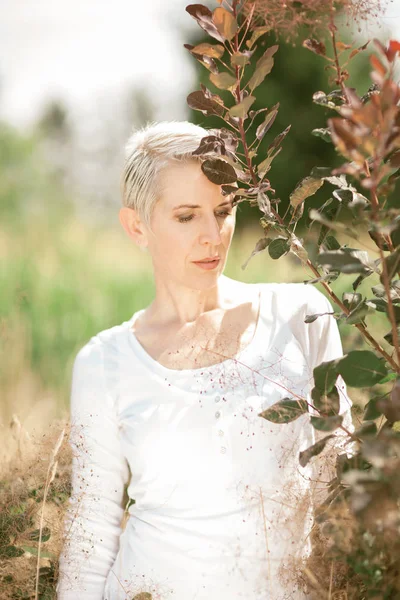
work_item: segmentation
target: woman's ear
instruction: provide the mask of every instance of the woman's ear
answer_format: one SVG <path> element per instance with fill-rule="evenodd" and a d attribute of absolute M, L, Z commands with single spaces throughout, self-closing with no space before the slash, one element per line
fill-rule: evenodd
<path fill-rule="evenodd" d="M 119 212 L 119 219 L 122 226 L 125 230 L 128 235 L 138 246 L 142 248 L 147 246 L 147 238 L 144 226 L 136 210 L 132 208 L 123 206 Z"/>

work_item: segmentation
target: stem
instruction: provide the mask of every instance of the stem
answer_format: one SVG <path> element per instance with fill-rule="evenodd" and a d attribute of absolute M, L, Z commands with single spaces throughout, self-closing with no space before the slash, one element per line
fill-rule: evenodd
<path fill-rule="evenodd" d="M 248 32 L 249 28 L 254 12 L 255 6 L 255 2 L 252 7 L 249 15 L 247 19 L 246 29 L 245 30 L 242 36 L 240 43 L 238 43 L 238 52 L 240 49 L 242 44 L 245 39 Z"/>
<path fill-rule="evenodd" d="M 227 65 L 221 58 L 217 58 L 219 59 L 215 59 L 221 62 L 226 68 L 229 72 L 230 71 L 233 75 L 234 71 L 232 67 Z M 228 52 L 229 54 L 229 49 Z"/>
<path fill-rule="evenodd" d="M 263 525 L 265 541 L 266 549 L 267 566 L 268 578 L 267 576 L 268 581 L 272 583 L 271 572 L 271 568 L 269 552 L 268 535 L 266 521 L 265 509 L 264 502 L 262 487 L 260 485 L 259 490 L 259 491 L 261 499 L 260 505 L 261 505 Z"/>
<path fill-rule="evenodd" d="M 367 330 L 363 324 L 359 323 L 354 325 L 376 351 L 380 353 L 391 366 L 395 372 L 400 373 L 400 366 L 394 360 L 371 335 Z M 246 159 L 247 164 L 254 186 L 257 186 L 258 182 L 257 177 L 254 171 L 251 159 L 249 155 L 249 149 L 246 142 L 244 126 L 243 125 L 244 119 L 239 119 L 239 131 Z M 333 11 L 331 11 L 331 24 L 330 28 L 334 50 L 336 67 L 338 71 L 338 80 L 344 93 L 345 87 L 342 80 L 336 46 L 335 27 L 333 16 Z M 321 283 L 331 298 L 341 309 L 344 314 L 348 315 L 350 311 L 341 301 L 336 295 L 327 282 L 321 280 Z M 239 67 L 235 67 L 237 82 L 235 92 L 237 100 L 239 103 L 241 91 L 240 86 Z M 322 277 L 318 270 L 308 258 L 306 263 L 316 277 Z M 275 209 L 271 205 L 271 211 L 280 225 L 285 227 L 284 221 Z M 233 47 L 236 52 L 238 48 L 238 34 L 236 33 L 234 38 Z M 233 0 L 233 14 L 236 19 L 237 13 L 236 9 L 237 1 Z"/>
<path fill-rule="evenodd" d="M 48 492 L 50 484 L 49 482 L 50 478 L 50 472 L 53 465 L 50 463 L 48 468 L 45 487 L 42 504 L 40 516 L 39 529 L 39 534 L 38 549 L 36 569 L 35 597 L 35 600 L 38 600 L 39 586 L 39 574 L 40 566 L 41 550 L 42 536 L 44 517 L 44 511 L 47 499 Z"/>
<path fill-rule="evenodd" d="M 331 34 L 333 49 L 334 55 L 334 59 L 337 76 L 336 82 L 341 87 L 344 97 L 346 97 L 345 92 L 345 86 L 344 84 L 338 56 L 336 44 L 336 36 L 335 34 L 336 26 L 334 22 L 333 9 L 333 1 L 331 5 L 329 30 Z"/>
<path fill-rule="evenodd" d="M 397 373 L 400 373 L 400 368 L 392 358 L 373 337 L 372 337 L 363 324 L 359 323 L 354 325 L 377 351 L 381 354 Z M 327 282 L 321 280 L 321 283 L 326 290 L 329 295 L 332 299 L 341 309 L 347 316 L 350 312 L 332 290 Z M 317 277 L 321 276 L 317 269 L 309 259 L 307 259 L 306 264 Z"/>
<path fill-rule="evenodd" d="M 384 254 L 382 247 L 382 240 L 381 235 L 378 231 L 378 234 L 376 239 L 379 250 L 383 273 L 383 283 L 387 297 L 389 318 L 391 324 L 393 341 L 398 363 L 400 364 L 400 356 L 399 337 L 397 331 L 397 326 L 393 304 L 390 292 L 390 284 L 387 267 Z M 371 190 L 371 214 L 373 222 L 379 222 L 379 202 L 376 191 L 376 185 Z M 367 175 L 370 177 L 370 170 L 367 161 L 365 161 L 365 167 Z"/>
<path fill-rule="evenodd" d="M 246 142 L 245 135 L 244 127 L 243 125 L 244 119 L 240 117 L 239 122 L 239 131 L 245 155 L 248 168 L 254 185 L 257 185 L 257 178 L 254 171 L 251 159 L 249 155 L 249 150 Z M 240 78 L 239 76 L 240 70 L 239 66 L 235 66 L 235 68 L 237 83 L 235 91 L 236 97 L 238 104 L 240 101 L 240 96 L 241 92 L 240 87 Z M 234 39 L 234 51 L 237 52 L 239 47 L 238 33 L 236 32 Z M 234 0 L 233 5 L 233 12 L 235 19 L 237 16 L 236 7 L 236 3 Z"/>

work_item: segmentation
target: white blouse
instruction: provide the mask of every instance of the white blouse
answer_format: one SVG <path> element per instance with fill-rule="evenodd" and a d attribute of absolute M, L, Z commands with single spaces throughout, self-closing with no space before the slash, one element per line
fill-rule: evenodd
<path fill-rule="evenodd" d="M 137 340 L 131 326 L 143 309 L 121 324 L 97 333 L 78 353 L 74 361 L 71 396 L 72 491 L 64 524 L 65 542 L 59 563 L 58 600 L 132 600 L 136 598 L 158 600 L 302 600 L 308 597 L 297 577 L 301 559 L 309 554 L 313 499 L 330 475 L 321 455 L 313 458 L 305 468 L 299 465 L 298 454 L 317 440 L 307 414 L 288 424 L 274 424 L 259 416 L 260 412 L 292 392 L 310 400 L 314 366 L 343 355 L 341 341 L 335 318 L 326 314 L 310 324 L 304 324 L 305 315 L 333 311 L 330 301 L 312 285 L 300 283 L 259 283 L 261 294 L 260 314 L 252 342 L 236 357 L 205 368 L 178 370 L 166 368 L 151 357 Z M 351 403 L 341 376 L 337 380 L 345 426 L 351 430 Z M 122 532 L 124 486 L 128 483 L 129 517 Z M 335 431 L 333 450 L 337 453 L 344 443 L 341 429 Z"/>

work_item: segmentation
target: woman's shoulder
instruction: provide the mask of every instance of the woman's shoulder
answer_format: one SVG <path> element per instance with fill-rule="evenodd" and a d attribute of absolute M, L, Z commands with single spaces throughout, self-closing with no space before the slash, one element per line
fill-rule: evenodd
<path fill-rule="evenodd" d="M 130 321 L 124 321 L 123 323 L 106 328 L 91 336 L 79 349 L 74 360 L 77 362 L 90 364 L 94 364 L 102 362 L 106 353 L 117 353 L 122 349 L 126 335 L 126 331 Z"/>
<path fill-rule="evenodd" d="M 242 289 L 244 297 L 249 294 L 245 293 L 252 288 L 258 287 L 263 295 L 270 295 L 275 301 L 279 305 L 291 310 L 297 310 L 305 306 L 308 308 L 312 307 L 321 308 L 321 306 L 326 307 L 327 297 L 313 284 L 309 284 L 302 282 L 262 282 L 250 283 L 242 282 L 229 278 L 225 277 L 226 284 L 231 287 L 232 294 L 235 295 L 235 285 L 237 290 Z"/>
<path fill-rule="evenodd" d="M 303 282 L 265 282 L 247 283 L 234 280 L 229 280 L 233 284 L 238 284 L 243 286 L 243 289 L 247 288 L 258 287 L 263 292 L 269 292 L 275 296 L 283 300 L 288 300 L 292 304 L 296 304 L 296 300 L 301 303 L 305 302 L 320 303 L 324 301 L 325 295 L 312 284 L 307 284 Z"/>
<path fill-rule="evenodd" d="M 275 310 L 289 317 L 301 313 L 311 314 L 314 312 L 320 312 L 330 308 L 327 297 L 318 289 L 312 284 L 307 284 L 303 282 L 268 282 L 258 284 L 261 288 L 264 297 L 268 295 Z"/>

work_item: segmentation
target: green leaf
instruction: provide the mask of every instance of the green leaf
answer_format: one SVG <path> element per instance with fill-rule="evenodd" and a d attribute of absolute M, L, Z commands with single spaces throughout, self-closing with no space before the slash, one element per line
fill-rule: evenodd
<path fill-rule="evenodd" d="M 263 122 L 257 127 L 256 134 L 257 140 L 261 140 L 269 130 L 273 123 L 278 113 L 279 103 L 276 103 L 267 114 Z"/>
<path fill-rule="evenodd" d="M 211 73 L 210 80 L 218 89 L 230 90 L 237 86 L 237 81 L 235 77 L 228 73 L 223 72 L 221 73 Z"/>
<path fill-rule="evenodd" d="M 314 428 L 320 431 L 333 431 L 337 429 L 342 423 L 343 419 L 343 415 L 336 415 L 332 416 L 323 418 L 315 416 L 311 416 L 310 420 Z"/>
<path fill-rule="evenodd" d="M 358 428 L 354 431 L 354 435 L 362 439 L 369 438 L 367 437 L 375 436 L 377 433 L 377 426 L 375 422 L 373 421 L 366 421 Z"/>
<path fill-rule="evenodd" d="M 0 549 L 0 558 L 7 559 L 12 558 L 16 558 L 21 556 L 24 554 L 24 550 L 21 548 L 11 545 L 7 545 L 9 546 L 1 546 Z"/>
<path fill-rule="evenodd" d="M 332 176 L 332 168 L 328 167 L 322 167 L 314 166 L 311 171 L 310 176 L 316 178 L 327 178 L 331 176 Z"/>
<path fill-rule="evenodd" d="M 400 305 L 398 304 L 393 303 L 393 308 L 394 316 L 396 323 L 400 323 Z M 390 321 L 389 309 L 387 304 L 386 307 L 386 311 L 385 311 L 388 318 Z"/>
<path fill-rule="evenodd" d="M 394 346 L 393 335 L 393 333 L 391 329 L 388 333 L 383 336 L 386 341 L 391 345 Z M 398 338 L 400 341 L 400 327 L 397 327 L 397 332 Z"/>
<path fill-rule="evenodd" d="M 389 372 L 384 378 L 379 381 L 379 384 L 383 384 L 394 380 L 396 379 L 397 375 L 395 372 Z"/>
<path fill-rule="evenodd" d="M 322 252 L 317 255 L 318 264 L 330 266 L 328 267 L 346 274 L 353 273 L 365 273 L 371 271 L 371 266 L 370 268 L 367 252 L 355 249 L 347 248 L 342 248 L 339 250 L 330 251 L 326 252 Z"/>
<path fill-rule="evenodd" d="M 133 600 L 152 600 L 152 594 L 147 592 L 140 592 L 140 593 L 135 595 L 132 599 Z"/>
<path fill-rule="evenodd" d="M 243 119 L 246 118 L 249 109 L 256 99 L 254 96 L 248 95 L 243 101 L 229 109 L 229 113 L 231 117 L 238 117 Z"/>
<path fill-rule="evenodd" d="M 367 305 L 365 300 L 363 300 L 347 315 L 346 319 L 346 323 L 350 324 L 354 324 L 361 323 L 365 317 L 372 311 L 371 307 Z"/>
<path fill-rule="evenodd" d="M 257 171 L 258 176 L 262 179 L 265 175 L 270 169 L 271 164 L 273 160 L 279 153 L 282 149 L 283 148 L 278 148 L 278 150 L 274 153 L 268 154 L 267 158 L 262 161 L 258 166 Z"/>
<path fill-rule="evenodd" d="M 327 236 L 324 241 L 324 245 L 326 249 L 326 250 L 330 251 L 331 250 L 336 250 L 341 248 L 341 246 L 337 239 L 332 235 L 327 235 Z"/>
<path fill-rule="evenodd" d="M 264 237 L 260 239 L 259 239 L 254 249 L 251 254 L 242 266 L 241 267 L 243 271 L 246 268 L 248 263 L 252 257 L 267 248 L 270 242 L 271 242 L 271 238 Z"/>
<path fill-rule="evenodd" d="M 27 508 L 25 503 L 22 503 L 18 505 L 14 505 L 9 508 L 8 511 L 10 515 L 20 515 L 25 514 Z"/>
<path fill-rule="evenodd" d="M 304 320 L 305 323 L 311 323 L 315 321 L 318 317 L 328 315 L 332 315 L 332 312 L 325 312 L 323 313 L 319 313 L 308 315 L 306 315 L 306 317 Z"/>
<path fill-rule="evenodd" d="M 323 106 L 329 108 L 331 108 L 338 111 L 340 109 L 340 105 L 343 104 L 344 99 L 340 92 L 338 94 L 334 91 L 327 95 L 322 91 L 318 91 L 313 94 L 312 100 L 315 104 Z"/>
<path fill-rule="evenodd" d="M 386 256 L 384 260 L 386 264 L 386 269 L 388 273 L 389 282 L 393 279 L 396 274 L 400 274 L 400 246 L 398 246 L 394 252 L 387 256 Z M 382 265 L 382 272 L 380 276 L 380 280 L 383 285 L 384 282 L 383 275 L 384 271 Z"/>
<path fill-rule="evenodd" d="M 131 498 L 129 498 L 125 508 L 125 510 L 128 510 L 132 505 L 136 504 L 136 500 Z"/>
<path fill-rule="evenodd" d="M 337 416 L 340 410 L 340 400 L 339 393 L 335 385 L 330 391 L 325 393 L 316 387 L 313 388 L 311 392 L 311 397 L 315 408 L 322 413 L 322 416 L 328 416 L 330 417 Z"/>
<path fill-rule="evenodd" d="M 229 184 L 237 181 L 237 176 L 234 168 L 230 164 L 225 161 L 221 159 L 207 159 L 201 164 L 201 168 L 203 172 L 209 180 L 213 183 L 218 185 L 225 184 Z"/>
<path fill-rule="evenodd" d="M 274 45 L 269 47 L 263 55 L 257 62 L 256 65 L 255 70 L 248 83 L 249 88 L 251 92 L 259 85 L 264 81 L 265 77 L 269 74 L 272 69 L 274 62 L 273 56 L 278 49 L 279 45 Z"/>
<path fill-rule="evenodd" d="M 352 284 L 353 291 L 354 289 L 355 291 L 358 287 L 363 281 L 365 279 L 370 276 L 373 272 L 372 270 L 368 272 L 360 275 L 356 278 Z"/>
<path fill-rule="evenodd" d="M 397 281 L 392 281 L 389 290 L 392 301 L 400 302 L 400 280 L 395 280 Z M 372 292 L 376 297 L 384 299 L 387 301 L 386 291 L 384 285 L 380 284 L 371 287 Z"/>
<path fill-rule="evenodd" d="M 300 417 L 301 415 L 306 413 L 308 409 L 308 405 L 306 400 L 294 400 L 290 398 L 284 398 L 262 412 L 258 415 L 274 423 L 288 423 L 293 421 Z"/>
<path fill-rule="evenodd" d="M 290 130 L 292 125 L 288 125 L 273 141 L 270 145 L 267 150 L 268 156 L 270 156 L 273 151 L 279 146 Z"/>
<path fill-rule="evenodd" d="M 318 278 L 314 278 L 309 280 L 303 280 L 304 285 L 305 284 L 313 284 L 318 283 L 322 281 L 324 281 L 328 282 L 333 281 L 337 278 L 337 274 L 336 274 L 332 272 Z"/>
<path fill-rule="evenodd" d="M 316 179 L 308 176 L 298 183 L 295 189 L 290 195 L 290 202 L 291 206 L 296 207 L 300 205 L 305 199 L 315 194 L 322 186 L 324 182 L 322 179 Z"/>
<path fill-rule="evenodd" d="M 321 453 L 324 449 L 327 443 L 330 439 L 335 436 L 332 434 L 325 437 L 310 447 L 303 451 L 299 453 L 299 462 L 302 467 L 304 467 L 307 465 L 311 458 Z"/>
<path fill-rule="evenodd" d="M 382 412 L 388 420 L 388 421 L 393 423 L 400 420 L 400 376 L 396 381 L 390 394 L 390 398 L 386 397 L 377 400 L 377 406 Z"/>
<path fill-rule="evenodd" d="M 385 299 L 381 298 L 372 298 L 367 300 L 369 305 L 374 307 L 376 311 L 382 312 L 386 312 L 387 305 L 387 301 Z"/>
<path fill-rule="evenodd" d="M 386 376 L 388 372 L 383 358 L 378 358 L 373 352 L 366 350 L 348 352 L 349 353 L 339 360 L 337 367 L 337 372 L 341 374 L 346 384 L 353 387 L 369 387 L 378 383 Z"/>
<path fill-rule="evenodd" d="M 40 531 L 41 530 L 37 529 L 36 530 L 29 532 L 26 533 L 25 536 L 28 539 L 32 541 L 39 541 Z M 48 541 L 51 535 L 51 531 L 48 527 L 44 527 L 42 530 L 42 534 L 41 541 L 44 542 Z"/>
<path fill-rule="evenodd" d="M 329 393 L 334 387 L 337 379 L 338 373 L 338 364 L 341 359 L 334 359 L 334 360 L 322 362 L 322 363 L 313 369 L 313 374 L 314 384 L 317 389 L 323 394 Z"/>
<path fill-rule="evenodd" d="M 35 547 L 24 545 L 22 546 L 23 552 L 23 553 L 26 552 L 34 556 L 38 556 L 39 549 Z M 56 556 L 52 553 L 48 551 L 41 548 L 40 552 L 40 556 L 43 558 L 47 558 L 54 559 L 55 557 Z"/>
<path fill-rule="evenodd" d="M 327 313 L 316 313 L 318 314 L 306 315 L 306 317 L 304 320 L 305 323 L 311 323 L 315 321 L 318 317 L 323 315 Z"/>
<path fill-rule="evenodd" d="M 392 389 L 391 394 L 391 401 L 396 405 L 400 406 L 400 377 L 399 375 Z"/>
<path fill-rule="evenodd" d="M 382 415 L 382 411 L 377 407 L 377 402 L 381 397 L 382 396 L 378 396 L 373 398 L 365 405 L 365 410 L 363 418 L 364 421 L 368 421 L 373 420 L 378 418 Z"/>
<path fill-rule="evenodd" d="M 267 195 L 268 194 L 262 193 L 264 192 L 259 192 L 257 195 L 257 200 L 258 206 L 261 212 L 263 212 L 267 217 L 274 218 L 274 216 L 271 207 L 271 203 Z"/>
<path fill-rule="evenodd" d="M 332 193 L 335 198 L 341 202 L 345 204 L 347 204 L 352 201 L 354 196 L 352 191 L 348 189 L 337 189 L 332 192 Z"/>
<path fill-rule="evenodd" d="M 312 135 L 319 137 L 328 143 L 332 143 L 331 137 L 330 130 L 326 128 L 319 128 L 311 130 Z"/>
<path fill-rule="evenodd" d="M 268 246 L 269 255 L 275 260 L 280 258 L 281 256 L 285 254 L 290 250 L 290 246 L 287 239 L 279 237 L 270 242 Z"/>
<path fill-rule="evenodd" d="M 350 309 L 354 309 L 362 300 L 362 294 L 358 293 L 352 293 L 344 292 L 342 296 L 342 301 L 346 308 Z"/>

